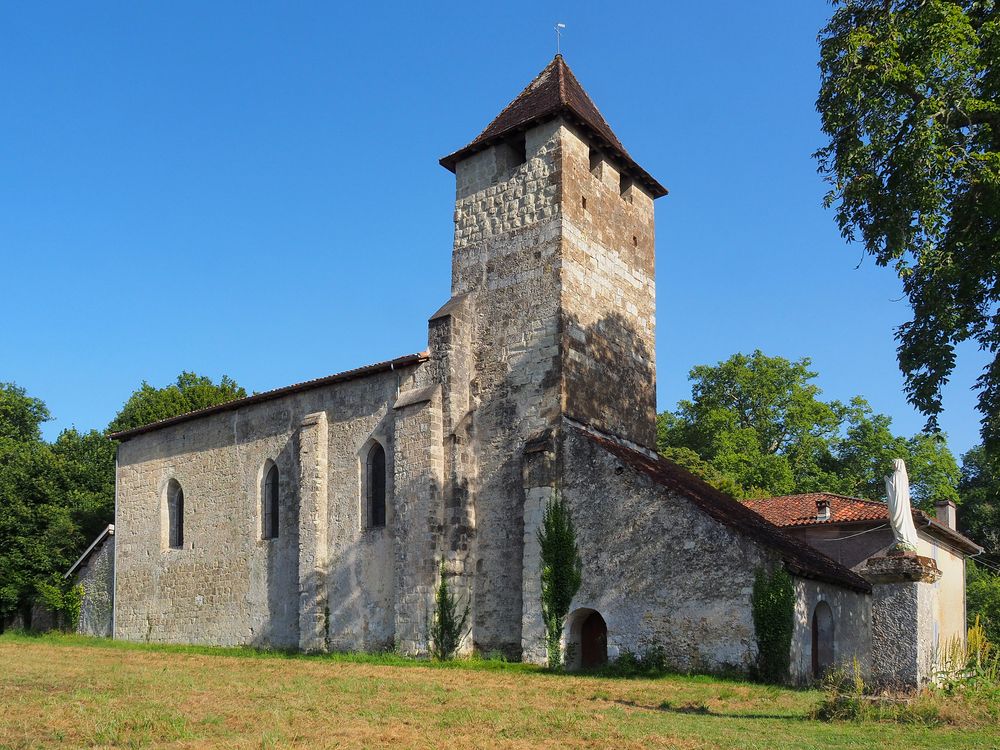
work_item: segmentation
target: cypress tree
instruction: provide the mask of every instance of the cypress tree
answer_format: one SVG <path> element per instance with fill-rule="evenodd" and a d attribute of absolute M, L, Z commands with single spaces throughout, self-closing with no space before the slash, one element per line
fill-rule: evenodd
<path fill-rule="evenodd" d="M 546 644 L 549 667 L 554 669 L 561 665 L 560 639 L 564 622 L 573 598 L 581 585 L 582 573 L 582 562 L 577 548 L 574 529 L 569 509 L 561 497 L 556 493 L 548 504 L 538 536 L 541 552 L 541 603 L 546 635 Z"/>

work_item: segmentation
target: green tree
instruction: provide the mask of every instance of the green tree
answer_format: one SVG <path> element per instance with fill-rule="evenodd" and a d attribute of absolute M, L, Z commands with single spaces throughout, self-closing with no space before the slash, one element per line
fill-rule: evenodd
<path fill-rule="evenodd" d="M 940 434 L 920 434 L 908 439 L 893 434 L 889 417 L 875 413 L 864 399 L 856 397 L 847 405 L 837 401 L 823 401 L 808 359 L 793 362 L 756 351 L 749 355 L 737 354 L 716 365 L 702 365 L 691 369 L 692 399 L 679 402 L 676 412 L 661 414 L 658 419 L 658 447 L 662 453 L 735 497 L 752 497 L 818 491 L 826 491 L 877 498 L 884 496 L 883 477 L 890 472 L 893 457 L 907 460 L 914 501 L 929 509 L 937 498 L 957 499 L 958 466 Z M 684 449 L 695 452 L 696 457 L 676 453 Z"/>
<path fill-rule="evenodd" d="M 461 613 L 457 596 L 450 591 L 444 559 L 442 558 L 439 570 L 439 581 L 435 596 L 435 607 L 430 629 L 430 636 L 433 657 L 442 661 L 452 659 L 457 652 L 462 640 L 470 612 L 470 605 L 468 601 Z"/>
<path fill-rule="evenodd" d="M 156 388 L 144 381 L 131 396 L 108 426 L 108 431 L 113 433 L 131 429 L 196 410 L 246 397 L 246 391 L 232 379 L 224 375 L 217 385 L 208 377 L 185 371 L 180 374 L 174 383 L 162 388 Z"/>
<path fill-rule="evenodd" d="M 25 390 L 12 383 L 0 383 L 0 440 L 10 440 L 23 443 L 41 440 L 40 424 L 50 419 L 50 414 L 46 406 L 41 400 L 28 396 Z"/>
<path fill-rule="evenodd" d="M 817 104 L 828 143 L 816 153 L 820 171 L 832 186 L 825 203 L 836 208 L 836 219 L 845 238 L 860 241 L 879 266 L 891 266 L 898 274 L 913 311 L 913 319 L 897 328 L 898 357 L 910 402 L 928 417 L 928 427 L 935 430 L 942 407 L 941 389 L 954 369 L 957 344 L 971 339 L 993 357 L 977 382 L 983 439 L 989 453 L 1000 455 L 1000 332 L 996 312 L 1000 296 L 1000 158 L 1000 5 L 990 0 L 832 0 L 836 11 L 820 35 L 821 85 Z"/>
<path fill-rule="evenodd" d="M 1000 566 L 1000 472 L 998 472 L 996 460 L 985 452 L 981 446 L 977 446 L 963 456 L 962 472 L 959 488 L 961 499 L 961 512 L 957 514 L 959 530 L 984 547 L 984 557 L 989 564 Z"/>
<path fill-rule="evenodd" d="M 970 625 L 974 623 L 978 614 L 989 641 L 994 644 L 1000 644 L 1000 576 L 981 566 L 977 566 L 974 561 L 967 561 L 967 617 Z"/>
<path fill-rule="evenodd" d="M 32 601 L 39 600 L 54 604 L 70 621 L 76 593 L 62 578 L 67 568 L 104 526 L 114 520 L 114 442 L 95 430 L 83 434 L 74 428 L 63 431 L 51 445 L 42 440 L 40 426 L 50 415 L 44 403 L 13 383 L 0 384 L 0 626 L 18 611 L 29 621 Z M 245 391 L 227 376 L 217 385 L 208 378 L 185 372 L 172 385 L 158 390 L 145 382 L 131 397 L 108 429 L 121 430 L 245 396 Z"/>
<path fill-rule="evenodd" d="M 70 507 L 66 505 L 67 487 L 59 462 L 49 446 L 39 440 L 20 442 L 0 439 L 0 626 L 17 612 L 21 613 L 26 623 L 30 624 L 31 605 L 42 584 L 48 583 L 65 571 L 82 549 L 83 539 Z"/>
<path fill-rule="evenodd" d="M 71 427 L 60 434 L 50 448 L 59 465 L 65 488 L 64 505 L 70 509 L 83 537 L 88 543 L 114 519 L 115 457 L 116 444 L 95 429 L 84 434 Z"/>
<path fill-rule="evenodd" d="M 769 682 L 780 683 L 788 680 L 790 663 L 790 649 L 794 628 L 795 593 L 792 578 L 784 567 L 779 564 L 770 575 L 763 567 L 756 571 L 751 600 L 756 641 L 758 646 L 757 673 L 760 679 Z"/>
<path fill-rule="evenodd" d="M 556 494 L 547 505 L 542 524 L 537 535 L 540 547 L 541 579 L 541 605 L 546 634 L 546 643 L 549 667 L 555 669 L 561 665 L 560 639 L 565 619 L 572 601 L 582 583 L 582 562 L 577 547 L 574 527 L 569 509 L 561 495 Z"/>

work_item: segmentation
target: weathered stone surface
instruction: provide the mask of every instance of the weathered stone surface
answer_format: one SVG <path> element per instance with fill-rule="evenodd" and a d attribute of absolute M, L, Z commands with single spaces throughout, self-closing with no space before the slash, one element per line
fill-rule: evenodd
<path fill-rule="evenodd" d="M 77 631 L 81 634 L 100 637 L 111 637 L 113 624 L 114 545 L 114 535 L 110 532 L 99 546 L 75 572 L 76 582 L 84 587 L 84 592 Z"/>
<path fill-rule="evenodd" d="M 599 611 L 608 626 L 608 657 L 613 658 L 625 650 L 640 654 L 654 648 L 662 649 L 670 663 L 680 669 L 748 669 L 756 655 L 750 600 L 755 569 L 775 563 L 768 551 L 697 510 L 682 497 L 668 492 L 573 430 L 563 430 L 562 459 L 566 466 L 561 490 L 572 511 L 584 564 L 583 584 L 571 607 Z"/>
<path fill-rule="evenodd" d="M 906 582 L 921 582 L 934 583 L 941 577 L 941 573 L 933 559 L 912 554 L 910 555 L 891 555 L 871 557 L 859 568 L 859 573 L 874 584 Z"/>
<path fill-rule="evenodd" d="M 394 642 L 395 539 L 390 528 L 365 529 L 361 496 L 363 457 L 376 438 L 386 447 L 389 476 L 387 495 L 393 497 L 393 408 L 399 389 L 426 385 L 417 366 L 303 392 L 148 432 L 123 442 L 119 451 L 117 541 L 116 637 L 129 640 L 300 647 L 300 584 L 314 584 L 314 595 L 322 599 L 323 637 L 335 649 L 378 649 Z M 300 426 L 308 414 L 326 413 L 326 551 L 299 548 L 301 498 Z M 169 479 L 180 482 L 185 495 L 185 549 L 165 549 L 161 541 L 161 512 Z M 261 486 L 266 462 L 273 461 L 280 471 L 279 538 L 261 539 Z M 320 581 L 300 576 L 300 556 L 320 560 Z"/>
<path fill-rule="evenodd" d="M 793 681 L 806 684 L 814 679 L 812 663 L 813 638 L 812 627 L 816 609 L 820 602 L 825 602 L 832 610 L 834 625 L 833 652 L 834 664 L 851 669 L 856 658 L 863 675 L 869 675 L 871 670 L 872 626 L 871 597 L 822 582 L 796 578 L 795 583 L 796 596 L 794 630 L 791 651 L 790 676 Z"/>
<path fill-rule="evenodd" d="M 889 687 L 919 688 L 933 679 L 940 642 L 935 611 L 938 598 L 935 584 L 942 575 L 933 559 L 916 555 L 871 557 L 858 571 L 873 584 L 872 605 L 872 678 L 876 684 Z"/>

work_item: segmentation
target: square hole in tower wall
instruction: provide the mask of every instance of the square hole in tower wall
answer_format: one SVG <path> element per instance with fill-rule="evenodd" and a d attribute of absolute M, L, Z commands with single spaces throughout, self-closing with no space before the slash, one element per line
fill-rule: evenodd
<path fill-rule="evenodd" d="M 523 133 L 514 137 L 510 142 L 510 144 L 515 165 L 516 166 L 526 163 L 527 159 L 526 152 L 526 137 Z"/>
<path fill-rule="evenodd" d="M 589 163 L 589 167 L 591 174 L 597 176 L 602 159 L 600 151 L 590 148 L 588 149 Z"/>
<path fill-rule="evenodd" d="M 624 175 L 622 175 L 620 179 L 620 196 L 629 203 L 633 203 L 633 197 L 630 190 L 634 183 L 633 179 Z"/>

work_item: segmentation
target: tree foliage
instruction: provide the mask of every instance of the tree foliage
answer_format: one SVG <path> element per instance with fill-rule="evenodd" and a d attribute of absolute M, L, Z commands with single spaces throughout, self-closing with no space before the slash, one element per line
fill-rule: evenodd
<path fill-rule="evenodd" d="M 967 581 L 967 618 L 970 623 L 975 621 L 977 615 L 985 631 L 987 639 L 994 644 L 1000 644 L 1000 576 L 985 567 L 976 565 L 973 560 L 968 560 L 966 569 Z"/>
<path fill-rule="evenodd" d="M 41 400 L 27 395 L 26 391 L 13 383 L 0 383 L 0 439 L 18 442 L 28 442 L 41 440 L 40 424 L 50 419 L 50 414 L 46 406 Z"/>
<path fill-rule="evenodd" d="M 878 265 L 895 268 L 914 314 L 896 333 L 899 360 L 910 402 L 926 415 L 932 431 L 942 410 L 941 389 L 954 369 L 957 344 L 971 339 L 992 356 L 978 382 L 983 437 L 988 453 L 1000 454 L 1000 333 L 998 322 L 1000 255 L 1000 8 L 994 0 L 834 0 L 835 13 L 820 35 L 821 86 L 817 104 L 828 143 L 816 153 L 820 171 L 832 186 L 825 203 L 833 207 L 843 236 L 860 241 Z"/>
<path fill-rule="evenodd" d="M 986 453 L 980 445 L 963 455 L 962 473 L 959 488 L 962 501 L 958 522 L 959 530 L 984 547 L 984 558 L 989 564 L 1000 566 L 1000 472 L 997 465 L 997 460 Z"/>
<path fill-rule="evenodd" d="M 0 624 L 18 611 L 30 623 L 30 606 L 40 584 L 50 582 L 57 571 L 64 571 L 78 552 L 82 538 L 71 508 L 66 502 L 67 478 L 59 457 L 41 438 L 40 425 L 50 417 L 44 404 L 13 384 L 0 384 Z"/>
<path fill-rule="evenodd" d="M 579 589 L 582 579 L 582 562 L 577 548 L 575 532 L 568 506 L 560 495 L 556 494 L 547 505 L 542 525 L 537 534 L 540 547 L 541 579 L 541 605 L 546 634 L 546 642 L 549 667 L 554 669 L 561 665 L 560 639 L 564 622 L 573 598 Z"/>
<path fill-rule="evenodd" d="M 753 618 L 758 649 L 757 672 L 759 678 L 767 682 L 780 683 L 788 680 L 791 654 L 790 649 L 794 628 L 795 593 L 792 578 L 782 565 L 777 565 L 772 574 L 761 568 L 756 571 L 751 600 Z"/>
<path fill-rule="evenodd" d="M 224 375 L 219 383 L 215 383 L 208 377 L 185 371 L 180 374 L 174 383 L 162 388 L 156 388 L 145 381 L 131 396 L 108 426 L 108 432 L 120 432 L 193 411 L 246 397 L 246 391 L 232 379 Z"/>
<path fill-rule="evenodd" d="M 77 592 L 61 577 L 90 541 L 114 518 L 115 443 L 96 430 L 84 433 L 72 428 L 63 431 L 52 444 L 42 440 L 40 425 L 51 417 L 44 403 L 12 383 L 0 383 L 0 627 L 18 612 L 29 623 L 32 602 L 38 600 L 53 606 L 67 624 L 72 620 Z M 244 396 L 246 392 L 227 376 L 217 385 L 208 378 L 185 372 L 172 385 L 159 390 L 145 383 L 131 396 L 108 430 L 122 430 Z"/>
<path fill-rule="evenodd" d="M 716 365 L 696 366 L 689 374 L 693 383 L 691 399 L 679 402 L 676 412 L 658 415 L 658 450 L 717 487 L 739 498 L 822 491 L 874 498 L 884 495 L 883 477 L 891 471 L 891 459 L 902 458 L 907 462 L 914 502 L 929 509 L 935 499 L 957 499 L 958 466 L 940 434 L 920 434 L 907 439 L 893 434 L 889 417 L 874 412 L 865 400 L 857 396 L 848 404 L 820 399 L 821 391 L 812 381 L 817 377 L 807 358 L 794 362 L 757 351 L 749 355 L 737 354 Z"/>

